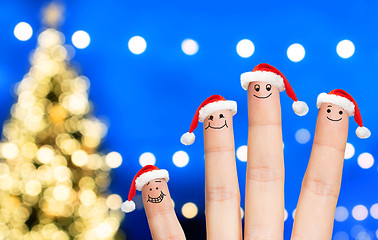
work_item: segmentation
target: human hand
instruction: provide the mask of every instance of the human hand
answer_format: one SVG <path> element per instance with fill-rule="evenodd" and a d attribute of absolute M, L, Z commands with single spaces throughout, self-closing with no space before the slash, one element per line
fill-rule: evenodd
<path fill-rule="evenodd" d="M 248 115 L 249 119 L 248 142 L 248 154 L 245 202 L 245 224 L 244 239 L 283 239 L 284 213 L 284 163 L 281 118 L 281 111 L 279 93 L 283 89 L 278 85 L 272 84 L 267 80 L 258 81 L 251 81 L 245 86 L 248 93 Z M 332 98 L 318 99 L 319 112 L 312 151 L 307 170 L 304 178 L 296 212 L 292 234 L 292 239 L 296 240 L 307 239 L 331 239 L 334 215 L 340 188 L 343 163 L 348 131 L 348 116 L 354 115 L 345 106 Z M 182 141 L 187 144 L 193 143 L 194 137 L 193 132 L 199 121 L 203 122 L 205 155 L 206 223 L 207 239 L 243 239 L 240 212 L 240 195 L 236 167 L 232 117 L 236 112 L 236 103 L 232 101 L 226 101 L 223 97 L 216 95 L 206 100 L 198 109 L 192 123 L 189 134 L 183 135 Z M 145 207 L 153 239 L 185 239 L 184 235 L 172 208 L 162 212 L 159 207 L 148 202 L 145 193 L 142 192 Z M 290 86 L 286 81 L 285 87 L 290 97 L 294 99 L 293 109 L 299 115 L 303 115 L 307 112 L 306 105 L 298 101 Z M 160 217 L 156 224 L 152 224 L 155 217 Z M 357 123 L 362 127 L 362 121 Z"/>

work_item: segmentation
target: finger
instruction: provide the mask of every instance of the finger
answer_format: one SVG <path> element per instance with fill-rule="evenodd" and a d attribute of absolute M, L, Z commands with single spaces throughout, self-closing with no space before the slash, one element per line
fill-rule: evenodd
<path fill-rule="evenodd" d="M 240 208 L 240 198 L 239 187 L 236 168 L 234 141 L 232 112 L 229 110 L 223 110 L 211 114 L 204 120 L 204 138 L 205 160 L 205 165 L 206 211 L 207 239 L 242 239 Z"/>
<path fill-rule="evenodd" d="M 154 240 L 179 239 L 185 239 L 184 233 L 175 213 L 172 200 L 168 188 L 167 183 L 165 179 L 156 179 L 149 182 L 143 186 L 142 190 L 142 194 L 143 202 L 149 225 L 152 237 Z"/>
<path fill-rule="evenodd" d="M 248 113 L 249 119 L 247 177 L 246 181 L 245 234 L 246 239 L 283 239 L 284 197 L 284 164 L 282 134 L 281 121 L 281 112 L 279 91 L 275 86 L 267 87 L 268 83 L 260 82 L 251 82 L 248 88 Z"/>
<path fill-rule="evenodd" d="M 344 156 L 348 132 L 348 115 L 342 108 L 334 104 L 323 103 L 320 108 L 318 115 L 313 147 L 308 166 L 304 178 L 296 212 L 292 236 L 292 239 L 331 239 L 335 210 L 340 189 Z M 338 113 L 342 110 L 342 114 Z"/>

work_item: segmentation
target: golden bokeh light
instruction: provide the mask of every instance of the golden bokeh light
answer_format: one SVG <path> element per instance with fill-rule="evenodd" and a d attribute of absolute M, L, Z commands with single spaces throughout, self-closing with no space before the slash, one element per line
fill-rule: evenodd
<path fill-rule="evenodd" d="M 44 28 L 38 36 L 38 46 L 32 53 L 29 60 L 31 64 L 30 70 L 14 88 L 17 99 L 10 109 L 11 117 L 3 125 L 3 139 L 0 146 L 0 239 L 56 239 L 60 240 L 77 239 L 114 239 L 124 215 L 119 209 L 123 201 L 118 194 L 107 194 L 110 183 L 109 170 L 121 166 L 122 156 L 114 151 L 104 156 L 97 149 L 108 130 L 105 123 L 91 115 L 91 104 L 88 99 L 89 79 L 78 74 L 67 61 L 74 56 L 74 48 L 65 43 L 65 36 L 54 28 Z M 45 11 L 44 21 L 52 27 L 61 15 L 61 9 L 51 4 Z"/>
<path fill-rule="evenodd" d="M 182 208 L 181 211 L 184 217 L 188 219 L 192 219 L 193 218 L 198 214 L 198 210 L 197 206 L 193 203 L 191 202 L 187 202 L 189 203 L 185 203 Z"/>

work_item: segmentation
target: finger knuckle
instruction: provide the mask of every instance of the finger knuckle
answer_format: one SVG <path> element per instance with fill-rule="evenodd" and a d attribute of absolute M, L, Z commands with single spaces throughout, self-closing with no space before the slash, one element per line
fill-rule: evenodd
<path fill-rule="evenodd" d="M 303 183 L 303 187 L 306 191 L 307 190 L 315 195 L 319 196 L 335 198 L 338 198 L 339 193 L 338 189 L 339 189 L 337 184 L 329 181 L 330 180 L 309 176 L 311 177 L 306 177 Z"/>

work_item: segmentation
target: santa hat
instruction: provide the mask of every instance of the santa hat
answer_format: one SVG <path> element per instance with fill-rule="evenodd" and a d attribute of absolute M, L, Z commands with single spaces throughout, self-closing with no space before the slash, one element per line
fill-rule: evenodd
<path fill-rule="evenodd" d="M 287 94 L 290 98 L 294 100 L 292 107 L 295 113 L 300 116 L 303 116 L 307 114 L 309 109 L 306 103 L 302 101 L 298 101 L 294 91 L 286 78 L 279 70 L 272 66 L 264 63 L 258 65 L 250 72 L 246 72 L 241 74 L 241 84 L 244 90 L 248 90 L 249 83 L 257 81 L 269 83 L 278 88 L 280 92 L 284 91 L 286 89 Z"/>
<path fill-rule="evenodd" d="M 317 102 L 317 107 L 320 108 L 321 104 L 324 103 L 330 103 L 335 104 L 341 107 L 347 112 L 349 116 L 353 116 L 354 114 L 354 118 L 355 122 L 360 126 L 356 129 L 356 135 L 360 138 L 366 138 L 370 137 L 371 133 L 369 129 L 363 126 L 363 123 L 359 108 L 356 102 L 352 97 L 352 96 L 345 91 L 341 89 L 336 89 L 331 91 L 327 94 L 328 93 L 322 93 L 318 95 Z"/>
<path fill-rule="evenodd" d="M 169 175 L 167 170 L 161 169 L 153 165 L 147 165 L 138 171 L 133 180 L 130 189 L 128 197 L 128 200 L 123 203 L 122 202 L 121 209 L 122 211 L 127 213 L 132 211 L 135 210 L 135 204 L 132 200 L 136 194 L 136 190 L 141 191 L 142 191 L 143 186 L 147 183 L 155 179 L 165 179 L 168 183 L 169 179 Z"/>
<path fill-rule="evenodd" d="M 185 145 L 190 145 L 194 142 L 195 138 L 195 136 L 193 132 L 197 127 L 198 125 L 198 121 L 203 122 L 207 117 L 208 116 L 213 113 L 222 110 L 231 110 L 232 114 L 235 115 L 237 111 L 237 103 L 234 101 L 227 100 L 223 97 L 219 95 L 212 95 L 204 101 L 202 103 L 197 110 L 190 126 L 189 132 L 186 133 L 181 136 L 181 143 Z"/>

